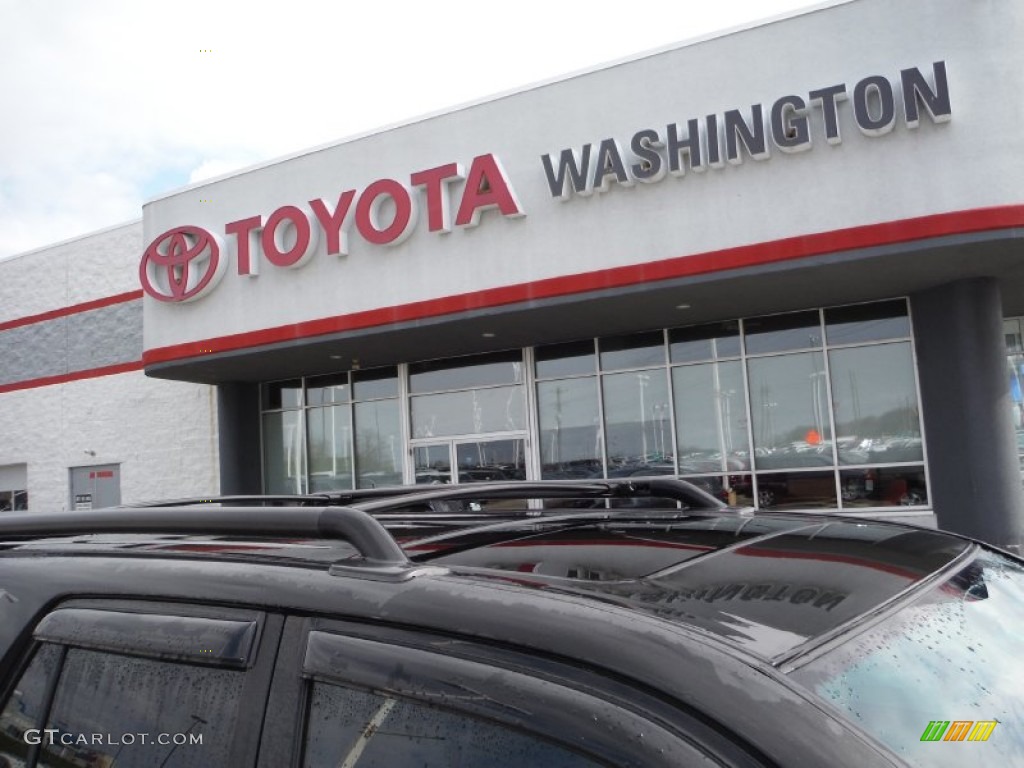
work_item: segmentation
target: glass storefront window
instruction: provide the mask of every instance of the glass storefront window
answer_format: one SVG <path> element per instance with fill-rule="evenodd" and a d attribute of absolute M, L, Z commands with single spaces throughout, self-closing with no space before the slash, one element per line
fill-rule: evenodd
<path fill-rule="evenodd" d="M 26 511 L 28 508 L 28 492 L 25 490 L 14 490 L 6 491 L 0 491 L 0 512 L 9 511 Z"/>
<path fill-rule="evenodd" d="M 603 377 L 605 432 L 607 441 L 608 473 L 609 477 L 650 474 L 662 474 L 675 471 L 672 450 L 672 428 L 665 368 L 608 375 Z"/>
<path fill-rule="evenodd" d="M 889 507 L 926 505 L 928 501 L 924 470 L 924 466 L 908 467 L 871 467 L 852 470 L 843 470 L 839 473 L 843 508 L 867 507 Z"/>
<path fill-rule="evenodd" d="M 274 382 L 261 385 L 261 401 L 263 410 L 273 410 L 297 408 L 302 406 L 302 382 L 300 378 L 295 380 Z"/>
<path fill-rule="evenodd" d="M 676 474 L 704 485 L 718 498 L 773 507 L 883 509 L 928 505 L 911 328 L 906 299 L 718 322 L 463 357 L 261 384 L 265 486 L 268 492 L 287 493 L 399 484 L 415 475 L 416 482 L 460 482 L 525 476 L 531 466 L 545 479 Z M 1006 321 L 1008 372 L 1015 427 L 1024 446 L 1024 351 L 1019 320 Z M 26 487 L 1 481 L 0 489 Z"/>
<path fill-rule="evenodd" d="M 679 458 L 679 472 L 684 475 L 710 472 L 749 469 L 749 446 L 747 442 L 747 417 L 741 361 L 676 367 L 672 372 L 676 425 L 676 454 Z"/>
<path fill-rule="evenodd" d="M 402 459 L 404 448 L 401 431 L 399 400 L 394 399 L 358 403 L 354 405 L 355 439 L 355 451 L 357 474 L 357 488 L 399 485 L 403 482 Z"/>
<path fill-rule="evenodd" d="M 28 466 L 24 463 L 0 465 L 0 512 L 15 511 L 28 511 L 28 493 L 27 488 Z"/>
<path fill-rule="evenodd" d="M 1007 354 L 1014 355 L 1019 355 L 1024 353 L 1024 342 L 1022 342 L 1022 335 L 1020 319 L 1015 318 L 1004 320 L 1003 325 L 1004 336 Z"/>
<path fill-rule="evenodd" d="M 488 432 L 517 431 L 526 429 L 523 389 L 519 386 L 506 386 L 455 392 L 413 396 L 411 400 L 412 435 L 414 439 L 441 436 L 478 434 Z"/>
<path fill-rule="evenodd" d="M 458 470 L 458 479 L 460 483 L 517 480 L 525 480 L 525 448 L 523 439 L 510 439 L 484 440 L 459 443 L 455 445 Z"/>
<path fill-rule="evenodd" d="M 820 351 L 750 359 L 748 365 L 754 447 L 754 465 L 756 469 L 825 466 L 833 464 L 832 439 L 823 357 Z"/>
<path fill-rule="evenodd" d="M 307 380 L 306 401 L 306 406 L 316 406 L 343 403 L 350 401 L 350 393 L 348 373 L 314 377 Z"/>
<path fill-rule="evenodd" d="M 753 488 L 749 475 L 686 476 L 682 478 L 720 500 L 734 506 L 754 506 L 754 501 L 752 496 Z"/>
<path fill-rule="evenodd" d="M 600 361 L 602 370 L 618 370 L 665 364 L 664 334 L 660 331 L 655 331 L 631 335 L 599 339 Z"/>
<path fill-rule="evenodd" d="M 923 460 L 920 420 L 910 342 L 903 342 L 833 350 L 829 352 L 829 359 L 839 459 L 840 464 L 894 463 Z"/>
<path fill-rule="evenodd" d="M 522 353 L 519 349 L 495 354 L 483 355 L 456 360 L 441 360 L 416 363 L 409 366 L 409 378 L 410 392 L 415 393 L 435 392 L 447 390 L 481 387 L 504 384 L 521 384 L 523 379 L 522 364 Z"/>
<path fill-rule="evenodd" d="M 302 411 L 283 411 L 263 414 L 264 482 L 264 491 L 269 494 L 295 494 L 304 492 L 304 443 L 301 425 Z"/>
<path fill-rule="evenodd" d="M 566 479 L 601 476 L 603 472 L 600 439 L 598 393 L 596 377 L 579 378 L 539 382 L 537 386 L 538 398 L 538 418 L 540 434 L 541 475 L 543 479 Z"/>
<path fill-rule="evenodd" d="M 750 485 L 750 475 L 746 479 L 738 478 L 733 487 L 743 496 L 756 498 L 758 508 L 766 509 L 835 509 L 837 505 L 835 474 L 831 471 L 816 472 L 795 472 L 756 474 L 756 497 Z"/>
<path fill-rule="evenodd" d="M 1006 360 L 1011 410 L 1010 417 L 1015 430 L 1018 458 L 1022 480 L 1024 483 L 1024 344 L 1022 338 L 1021 322 L 1019 318 L 1004 320 L 1004 335 L 1007 356 Z"/>
<path fill-rule="evenodd" d="M 743 321 L 747 354 L 752 355 L 773 353 L 812 348 L 819 348 L 823 345 L 819 314 L 817 310 L 753 318 Z"/>
<path fill-rule="evenodd" d="M 389 368 L 373 369 L 352 372 L 353 392 L 353 399 L 358 400 L 366 400 L 393 397 L 397 397 L 399 393 L 399 387 L 397 369 L 390 367 Z"/>
<path fill-rule="evenodd" d="M 309 466 L 309 490 L 313 492 L 352 488 L 351 417 L 348 404 L 339 406 L 311 408 L 306 413 L 308 436 Z"/>
<path fill-rule="evenodd" d="M 835 345 L 903 338 L 909 338 L 911 333 L 910 324 L 905 300 L 900 300 L 825 309 L 825 319 L 828 345 Z"/>
<path fill-rule="evenodd" d="M 710 361 L 740 356 L 740 337 L 738 320 L 719 323 L 673 329 L 669 332 L 670 357 L 673 363 Z"/>
<path fill-rule="evenodd" d="M 418 446 L 413 449 L 415 484 L 446 484 L 451 482 L 451 452 L 449 443 Z"/>
<path fill-rule="evenodd" d="M 535 358 L 536 374 L 538 378 L 547 378 L 585 374 L 592 374 L 596 372 L 596 363 L 595 346 L 593 340 L 539 347 L 535 351 Z"/>

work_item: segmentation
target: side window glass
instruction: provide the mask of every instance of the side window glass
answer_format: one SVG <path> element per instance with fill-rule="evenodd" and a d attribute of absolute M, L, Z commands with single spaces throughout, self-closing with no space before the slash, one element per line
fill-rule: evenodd
<path fill-rule="evenodd" d="M 113 765 L 174 768 L 209 768 L 228 765 L 229 752 L 238 714 L 244 672 L 161 661 L 72 648 L 67 653 L 41 743 L 39 765 L 60 768 L 70 765 Z"/>
<path fill-rule="evenodd" d="M 16 683 L 0 715 L 0 768 L 7 768 L 24 765 L 29 751 L 29 742 L 33 735 L 33 729 L 38 729 L 45 712 L 48 685 L 57 668 L 59 660 L 59 650 L 56 646 L 46 645 L 40 648 L 25 671 Z"/>
<path fill-rule="evenodd" d="M 311 691 L 304 764 L 306 768 L 444 768 L 451 766 L 498 768 L 542 765 L 546 768 L 588 768 L 600 765 L 585 757 L 549 742 L 487 721 L 407 700 L 324 683 L 315 682 Z"/>

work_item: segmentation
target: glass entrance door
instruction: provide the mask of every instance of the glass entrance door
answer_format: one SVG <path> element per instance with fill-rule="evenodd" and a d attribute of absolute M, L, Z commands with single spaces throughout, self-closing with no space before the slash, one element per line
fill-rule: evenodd
<path fill-rule="evenodd" d="M 522 436 L 501 438 L 476 438 L 439 441 L 413 446 L 415 477 L 416 484 L 461 483 L 510 480 L 523 480 L 527 478 L 525 440 Z"/>

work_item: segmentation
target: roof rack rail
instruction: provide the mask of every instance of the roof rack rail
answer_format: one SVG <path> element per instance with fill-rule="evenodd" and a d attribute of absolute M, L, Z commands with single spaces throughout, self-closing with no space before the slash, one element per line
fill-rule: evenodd
<path fill-rule="evenodd" d="M 343 506 L 355 501 L 379 498 L 389 498 L 422 492 L 426 488 L 437 487 L 420 485 L 404 485 L 346 490 L 335 490 L 303 494 L 266 494 L 246 495 L 234 494 L 226 495 L 185 497 L 176 499 L 140 502 L 121 505 L 117 508 L 137 509 L 142 508 L 158 508 L 210 504 L 265 506 Z"/>
<path fill-rule="evenodd" d="M 649 477 L 651 478 L 597 479 L 590 481 L 565 481 L 561 480 L 488 482 L 451 485 L 403 486 L 412 490 L 394 496 L 368 497 L 350 501 L 353 507 L 372 513 L 379 513 L 409 505 L 433 501 L 466 500 L 473 501 L 528 498 L 543 499 L 568 499 L 572 498 L 615 499 L 665 498 L 704 508 L 722 508 L 726 506 L 723 502 L 688 482 L 672 477 Z"/>
<path fill-rule="evenodd" d="M 124 505 L 120 508 L 161 508 L 208 504 L 262 506 L 351 506 L 372 512 L 381 512 L 421 502 L 455 500 L 475 501 L 524 498 L 548 499 L 569 498 L 617 499 L 654 497 L 674 499 L 685 504 L 711 508 L 725 506 L 720 500 L 684 480 L 662 476 L 584 480 L 503 481 L 453 484 L 409 485 L 327 491 L 295 495 L 230 495 L 198 497 Z"/>
<path fill-rule="evenodd" d="M 325 494 L 297 494 L 289 495 L 281 494 L 239 495 L 228 495 L 186 497 L 164 500 L 139 502 L 119 505 L 108 509 L 129 509 L 179 507 L 209 504 L 225 504 L 233 506 L 245 505 L 254 506 L 329 506 L 333 498 Z"/>
<path fill-rule="evenodd" d="M 133 514 L 131 508 L 118 508 L 59 514 L 22 513 L 0 516 L 0 538 L 108 533 L 119 534 L 152 533 L 190 535 L 285 536 L 343 540 L 353 545 L 368 565 L 406 568 L 413 564 L 381 523 L 364 511 L 348 507 L 258 507 L 215 508 L 183 506 L 167 507 L 143 515 Z"/>

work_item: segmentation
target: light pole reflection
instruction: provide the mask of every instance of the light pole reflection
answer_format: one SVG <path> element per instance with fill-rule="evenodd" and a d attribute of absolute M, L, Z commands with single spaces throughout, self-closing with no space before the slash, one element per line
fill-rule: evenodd
<path fill-rule="evenodd" d="M 636 375 L 639 387 L 640 416 L 641 436 L 641 460 L 645 463 L 647 460 L 648 448 L 646 430 L 646 416 L 645 393 L 650 381 L 650 376 L 645 373 L 637 373 Z"/>

